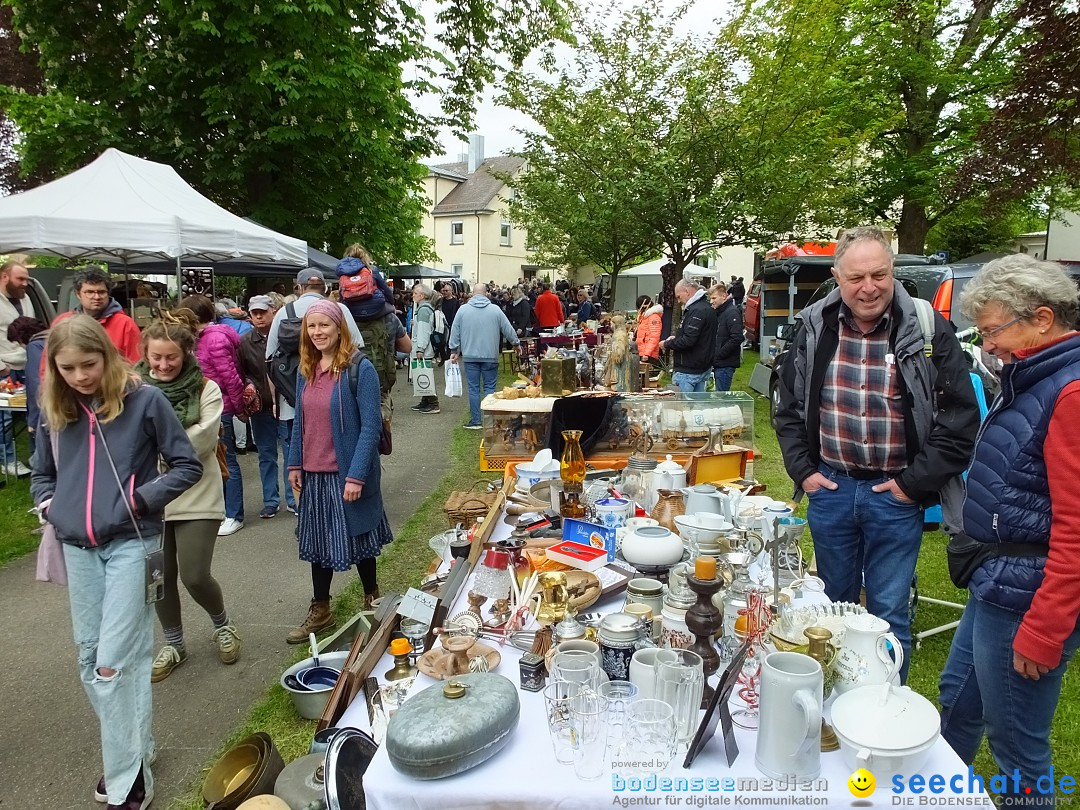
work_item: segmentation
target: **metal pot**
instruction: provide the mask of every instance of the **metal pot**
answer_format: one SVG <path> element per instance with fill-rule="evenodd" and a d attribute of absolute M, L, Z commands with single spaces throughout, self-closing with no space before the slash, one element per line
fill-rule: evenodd
<path fill-rule="evenodd" d="M 255 784 L 263 755 L 263 749 L 249 739 L 227 751 L 213 766 L 204 780 L 202 791 L 203 799 L 211 810 L 232 810 L 250 795 L 250 790 Z"/>
<path fill-rule="evenodd" d="M 305 719 L 316 720 L 320 717 L 331 694 L 332 688 L 326 688 L 315 690 L 305 688 L 297 689 L 285 682 L 291 675 L 294 679 L 300 671 L 314 666 L 314 659 L 309 657 L 293 665 L 284 671 L 280 679 L 281 686 L 289 693 L 298 714 Z M 339 670 L 343 668 L 349 654 L 349 651 L 339 651 L 320 655 L 320 663 Z"/>
<path fill-rule="evenodd" d="M 332 740 L 326 752 L 324 769 L 325 783 L 325 800 L 329 810 L 366 810 L 366 800 L 363 787 L 363 777 L 378 748 L 373 739 L 362 731 L 344 727 Z"/>

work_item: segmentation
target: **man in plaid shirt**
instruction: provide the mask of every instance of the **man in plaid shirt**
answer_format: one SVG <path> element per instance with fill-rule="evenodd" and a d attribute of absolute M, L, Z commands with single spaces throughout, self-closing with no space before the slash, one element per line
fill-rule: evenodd
<path fill-rule="evenodd" d="M 905 651 L 901 679 L 906 681 L 911 645 L 909 595 L 921 541 L 924 505 L 963 497 L 960 476 L 971 456 L 980 416 L 966 361 L 950 323 L 935 311 L 933 340 L 927 344 L 913 299 L 893 277 L 893 251 L 880 228 L 864 227 L 846 231 L 837 244 L 833 272 L 838 289 L 800 314 L 801 324 L 780 373 L 780 406 L 776 418 L 777 432 L 788 473 L 809 500 L 807 513 L 821 577 L 832 601 L 857 602 L 865 584 L 867 610 L 888 621 Z"/>

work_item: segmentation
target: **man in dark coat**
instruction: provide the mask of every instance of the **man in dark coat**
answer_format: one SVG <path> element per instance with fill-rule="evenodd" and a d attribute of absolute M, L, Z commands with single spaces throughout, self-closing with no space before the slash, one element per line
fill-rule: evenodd
<path fill-rule="evenodd" d="M 729 391 L 735 370 L 739 367 L 741 360 L 741 346 L 743 338 L 743 325 L 741 315 L 725 287 L 721 282 L 710 288 L 709 299 L 715 313 L 717 321 L 712 365 L 716 391 Z"/>

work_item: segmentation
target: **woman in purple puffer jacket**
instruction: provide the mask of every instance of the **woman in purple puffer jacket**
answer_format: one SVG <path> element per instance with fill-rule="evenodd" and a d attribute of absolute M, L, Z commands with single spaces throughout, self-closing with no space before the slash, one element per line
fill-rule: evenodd
<path fill-rule="evenodd" d="M 240 371 L 239 352 L 241 341 L 235 330 L 215 322 L 214 303 L 204 295 L 187 296 L 179 302 L 179 308 L 190 310 L 199 325 L 195 354 L 204 375 L 215 382 L 221 389 L 224 401 L 222 422 L 229 478 L 224 482 L 225 504 L 225 518 L 218 531 L 218 536 L 232 535 L 244 526 L 244 505 L 242 475 L 237 462 L 232 417 L 246 421 L 243 397 L 244 384 Z"/>

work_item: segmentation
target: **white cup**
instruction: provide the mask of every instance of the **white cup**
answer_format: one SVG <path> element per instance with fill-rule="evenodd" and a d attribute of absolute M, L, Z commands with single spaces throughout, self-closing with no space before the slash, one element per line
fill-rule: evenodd
<path fill-rule="evenodd" d="M 657 648 L 645 648 L 634 652 L 630 663 L 629 680 L 639 688 L 639 699 L 650 699 L 655 697 L 655 687 L 657 667 L 659 663 L 673 663 L 679 658 L 674 650 Z"/>

